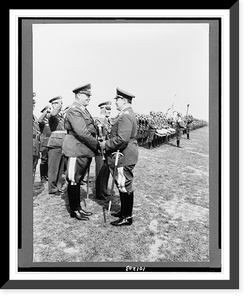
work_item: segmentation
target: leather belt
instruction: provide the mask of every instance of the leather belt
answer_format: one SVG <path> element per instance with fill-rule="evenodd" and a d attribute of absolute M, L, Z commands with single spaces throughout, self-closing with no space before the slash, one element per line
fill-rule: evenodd
<path fill-rule="evenodd" d="M 67 131 L 65 130 L 55 130 L 57 131 L 52 131 L 52 133 L 65 133 L 66 135 Z"/>
<path fill-rule="evenodd" d="M 71 130 L 67 130 L 67 134 L 70 135 L 72 135 L 76 137 L 78 136 L 75 132 Z M 95 137 L 96 137 L 96 134 L 91 133 L 92 136 Z"/>

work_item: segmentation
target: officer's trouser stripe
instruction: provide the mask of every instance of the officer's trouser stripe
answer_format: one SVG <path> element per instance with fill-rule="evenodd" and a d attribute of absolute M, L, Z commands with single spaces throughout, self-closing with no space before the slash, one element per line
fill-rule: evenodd
<path fill-rule="evenodd" d="M 76 159 L 78 158 L 74 157 L 70 157 L 68 160 L 68 179 L 73 183 L 75 183 L 75 171 Z"/>
<path fill-rule="evenodd" d="M 123 171 L 123 167 L 119 167 L 118 169 L 117 167 L 118 173 L 118 177 L 117 179 L 118 187 L 121 192 L 125 192 L 126 193 L 127 191 L 125 187 L 126 176 L 125 178 Z"/>

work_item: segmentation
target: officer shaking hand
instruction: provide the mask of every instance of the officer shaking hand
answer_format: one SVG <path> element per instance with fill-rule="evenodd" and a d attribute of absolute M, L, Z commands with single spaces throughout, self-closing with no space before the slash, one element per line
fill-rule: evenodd
<path fill-rule="evenodd" d="M 112 226 L 125 226 L 132 225 L 133 219 L 132 213 L 134 200 L 133 181 L 134 177 L 133 174 L 133 170 L 138 160 L 138 144 L 136 139 L 137 133 L 137 123 L 136 116 L 132 108 L 132 100 L 135 96 L 117 87 L 116 92 L 115 103 L 119 114 L 115 119 L 112 127 L 109 139 L 100 143 L 101 149 L 105 150 L 107 157 L 107 163 L 109 166 L 117 187 L 119 189 L 121 208 L 119 212 L 111 214 L 119 219 L 110 223 Z M 116 169 L 115 166 L 115 157 L 118 150 L 121 155 Z"/>

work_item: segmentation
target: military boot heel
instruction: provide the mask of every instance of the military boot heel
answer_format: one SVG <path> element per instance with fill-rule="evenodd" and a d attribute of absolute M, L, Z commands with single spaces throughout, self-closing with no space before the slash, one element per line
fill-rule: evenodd
<path fill-rule="evenodd" d="M 114 226 L 128 226 L 132 225 L 132 217 L 123 217 L 118 220 L 111 222 L 110 224 Z"/>
<path fill-rule="evenodd" d="M 73 218 L 75 218 L 79 220 L 83 220 L 85 221 L 89 220 L 89 218 L 79 210 L 77 211 L 72 211 L 70 212 L 70 216 Z"/>
<path fill-rule="evenodd" d="M 78 187 L 76 184 L 72 184 L 72 182 L 69 182 L 68 185 L 67 189 L 68 191 L 68 196 L 70 212 L 70 216 L 79 220 L 83 220 L 86 221 L 90 219 L 79 210 L 80 206 L 79 192 Z"/>
<path fill-rule="evenodd" d="M 134 195 L 132 191 L 130 194 L 126 193 L 123 193 L 123 205 L 122 216 L 117 220 L 110 223 L 111 225 L 116 226 L 128 226 L 132 225 L 133 221 L 132 213 L 133 207 L 133 203 Z"/>

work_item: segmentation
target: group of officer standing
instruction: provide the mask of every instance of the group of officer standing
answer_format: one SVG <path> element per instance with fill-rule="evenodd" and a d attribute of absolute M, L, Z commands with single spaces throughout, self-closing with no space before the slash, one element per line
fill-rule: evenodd
<path fill-rule="evenodd" d="M 93 213 L 82 209 L 80 202 L 80 185 L 88 172 L 93 158 L 95 158 L 96 166 L 96 198 L 106 200 L 110 193 L 107 188 L 110 174 L 119 191 L 120 199 L 120 211 L 112 214 L 119 219 L 112 221 L 110 225 L 117 226 L 131 225 L 133 221 L 132 213 L 134 200 L 133 181 L 133 170 L 138 160 L 137 125 L 136 117 L 132 107 L 132 100 L 135 96 L 119 88 L 116 89 L 115 103 L 119 114 L 111 121 L 110 117 L 111 101 L 104 102 L 99 104 L 101 118 L 94 119 L 87 108 L 91 98 L 91 84 L 86 84 L 73 90 L 75 98 L 72 104 L 67 109 L 62 109 L 62 97 L 58 96 L 49 100 L 49 104 L 41 111 L 41 115 L 38 120 L 33 113 L 33 182 L 40 153 L 41 152 L 40 174 L 42 183 L 48 181 L 48 193 L 56 196 L 62 194 L 63 172 L 66 174 L 70 216 L 79 220 L 87 221 Z M 33 112 L 35 105 L 35 93 L 33 93 Z"/>
<path fill-rule="evenodd" d="M 88 221 L 92 213 L 83 209 L 80 203 L 80 186 L 86 175 L 88 175 L 87 183 L 89 188 L 89 170 L 93 158 L 95 158 L 95 181 L 96 199 L 107 200 L 111 194 L 107 187 L 111 173 L 112 177 L 112 191 L 115 183 L 119 191 L 120 199 L 120 211 L 112 214 L 117 220 L 110 223 L 115 226 L 131 225 L 133 221 L 132 213 L 134 200 L 133 181 L 133 170 L 138 160 L 138 140 L 141 145 L 146 141 L 149 149 L 157 144 L 160 137 L 165 139 L 168 135 L 159 135 L 160 130 L 164 129 L 174 133 L 177 143 L 177 147 L 180 147 L 180 139 L 184 129 L 189 140 L 190 126 L 193 120 L 192 116 L 187 115 L 185 122 L 178 112 L 175 119 L 169 119 L 162 113 L 151 112 L 146 116 L 135 113 L 132 108 L 132 101 L 135 96 L 119 88 L 116 89 L 115 103 L 119 114 L 114 118 L 110 118 L 112 101 L 99 103 L 100 117 L 93 118 L 87 108 L 91 99 L 91 83 L 72 89 L 74 100 L 71 105 L 63 109 L 63 101 L 60 95 L 49 100 L 49 104 L 41 110 L 41 115 L 38 119 L 33 115 L 33 183 L 39 158 L 41 152 L 40 171 L 41 182 L 48 182 L 48 193 L 55 196 L 60 196 L 63 192 L 62 187 L 64 183 L 64 173 L 66 175 L 70 217 L 80 220 Z M 35 107 L 35 93 L 33 93 L 33 112 Z"/>

